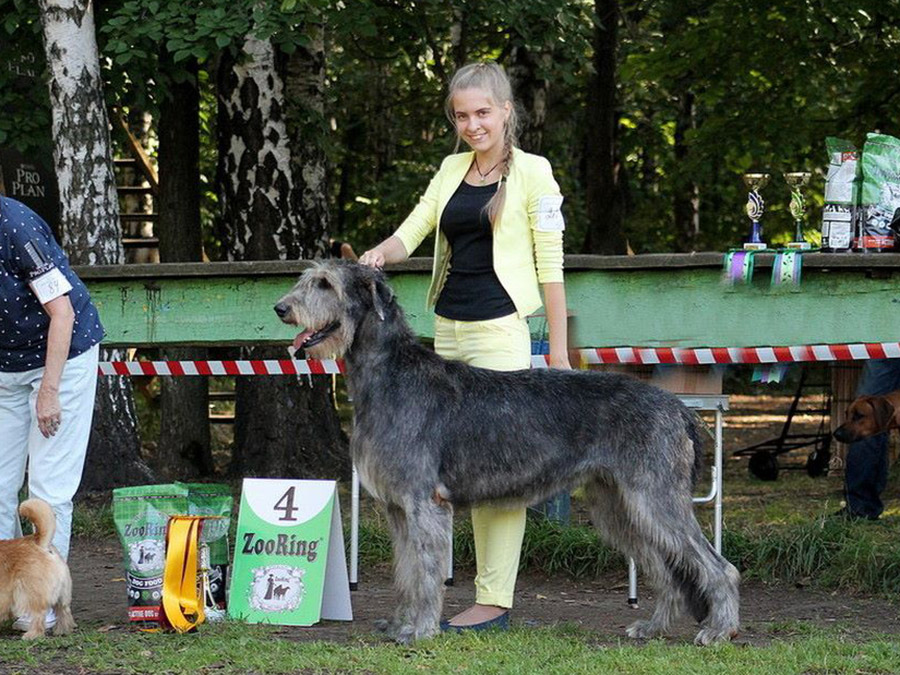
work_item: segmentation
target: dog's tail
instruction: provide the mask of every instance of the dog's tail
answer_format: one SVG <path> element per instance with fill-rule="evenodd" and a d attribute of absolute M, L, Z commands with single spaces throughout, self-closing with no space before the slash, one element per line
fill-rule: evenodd
<path fill-rule="evenodd" d="M 48 503 L 40 499 L 33 498 L 25 501 L 19 506 L 19 513 L 33 524 L 35 543 L 42 548 L 48 549 L 51 541 L 55 532 L 56 522 L 54 512 Z"/>
<path fill-rule="evenodd" d="M 688 437 L 692 445 L 694 454 L 691 475 L 692 486 L 696 486 L 703 472 L 705 462 L 704 445 L 704 429 L 701 428 L 701 421 L 695 412 L 685 409 L 685 418 Z"/>

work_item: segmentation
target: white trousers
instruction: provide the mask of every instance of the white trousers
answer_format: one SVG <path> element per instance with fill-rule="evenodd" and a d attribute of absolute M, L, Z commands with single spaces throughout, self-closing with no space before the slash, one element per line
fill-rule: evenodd
<path fill-rule="evenodd" d="M 36 401 L 44 368 L 21 372 L 0 372 L 0 540 L 21 536 L 20 522 L 17 516 L 18 494 L 23 484 L 27 464 L 28 470 L 28 495 L 48 501 L 56 516 L 56 530 L 53 543 L 65 559 L 68 555 L 73 512 L 72 499 L 80 483 L 90 433 L 97 382 L 99 345 L 67 361 L 61 377 L 59 396 L 62 413 L 58 433 L 45 439 L 37 426 Z"/>

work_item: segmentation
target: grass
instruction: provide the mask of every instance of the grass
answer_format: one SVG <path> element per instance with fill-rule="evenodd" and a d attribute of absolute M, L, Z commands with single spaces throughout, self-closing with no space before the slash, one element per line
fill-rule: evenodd
<path fill-rule="evenodd" d="M 875 636 L 863 643 L 848 639 L 838 630 L 811 630 L 794 622 L 772 627 L 785 635 L 765 647 L 749 648 L 731 644 L 702 649 L 687 645 L 653 641 L 638 647 L 625 643 L 596 644 L 596 636 L 569 626 L 550 628 L 515 628 L 506 633 L 495 633 L 442 636 L 410 648 L 387 645 L 367 636 L 345 645 L 321 642 L 298 642 L 285 638 L 279 628 L 230 623 L 204 626 L 198 635 L 83 632 L 66 638 L 51 638 L 41 644 L 5 640 L 0 655 L 0 673 L 78 672 L 83 673 L 334 673 L 558 673 L 568 675 L 583 673 L 893 673 L 900 662 L 900 647 L 888 636 Z"/>

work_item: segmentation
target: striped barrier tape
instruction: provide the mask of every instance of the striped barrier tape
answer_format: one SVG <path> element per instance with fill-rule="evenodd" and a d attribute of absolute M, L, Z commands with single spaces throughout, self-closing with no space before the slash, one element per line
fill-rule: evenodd
<path fill-rule="evenodd" d="M 890 342 L 774 347 L 688 348 L 645 348 L 625 347 L 580 349 L 579 353 L 584 364 L 685 365 L 769 364 L 776 363 L 848 361 L 872 359 L 900 358 L 900 342 Z M 290 375 L 334 375 L 346 373 L 343 360 L 327 359 L 279 360 L 164 361 L 122 361 L 100 362 L 99 375 L 149 376 L 197 376 Z M 532 368 L 548 368 L 549 355 L 534 355 L 532 359 Z"/>

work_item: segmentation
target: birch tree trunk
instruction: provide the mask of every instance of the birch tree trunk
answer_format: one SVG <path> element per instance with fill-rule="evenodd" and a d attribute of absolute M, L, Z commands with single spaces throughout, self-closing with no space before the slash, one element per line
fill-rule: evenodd
<path fill-rule="evenodd" d="M 46 58 L 48 63 L 55 167 L 59 189 L 61 242 L 74 265 L 119 264 L 123 262 L 118 207 L 112 161 L 109 125 L 102 90 L 93 11 L 90 0 L 39 0 Z M 152 476 L 140 457 L 140 443 L 129 378 L 102 377 L 98 384 L 93 425 L 81 487 L 82 491 L 107 489 L 120 485 L 145 482 Z M 118 351 L 100 350 L 103 360 L 122 358 Z"/>
<path fill-rule="evenodd" d="M 299 46 L 288 59 L 285 77 L 285 105 L 287 131 L 291 152 L 291 166 L 296 192 L 300 197 L 296 212 L 302 225 L 299 232 L 300 255 L 304 258 L 323 257 L 328 249 L 328 234 L 330 227 L 328 200 L 327 162 L 323 141 L 328 132 L 324 108 L 325 86 L 325 54 L 323 26 L 306 24 L 305 32 L 309 38 L 307 46 Z"/>
<path fill-rule="evenodd" d="M 283 79 L 276 66 L 276 55 L 271 43 L 251 36 L 244 42 L 242 59 L 227 56 L 220 61 L 218 86 L 219 198 L 222 205 L 224 240 L 231 260 L 294 259 L 313 256 L 324 248 L 325 215 L 321 205 L 304 196 L 304 185 L 315 192 L 324 181 L 324 171 L 314 166 L 307 172 L 300 166 L 301 182 L 295 179 L 286 121 Z M 297 477 L 343 477 L 348 474 L 349 460 L 333 404 L 329 377 L 266 376 L 237 378 L 235 436 L 231 469 L 234 475 Z M 284 358 L 285 347 L 271 349 L 251 348 L 245 358 Z M 312 213 L 313 222 L 300 220 L 304 213 Z"/>

